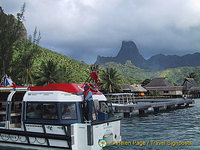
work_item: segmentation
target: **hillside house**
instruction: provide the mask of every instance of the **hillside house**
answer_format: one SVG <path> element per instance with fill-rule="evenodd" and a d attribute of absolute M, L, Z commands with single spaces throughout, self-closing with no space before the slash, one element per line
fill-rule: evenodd
<path fill-rule="evenodd" d="M 183 94 L 189 96 L 196 97 L 200 97 L 200 86 L 198 86 L 198 85 L 194 79 L 192 78 L 185 78 L 184 82 L 183 83 Z"/>
<path fill-rule="evenodd" d="M 178 97 L 182 97 L 182 92 L 183 86 L 175 86 L 170 83 L 169 82 L 164 79 L 166 78 L 159 77 L 161 78 L 156 78 L 152 79 L 152 81 L 145 86 L 145 89 L 148 91 L 149 95 L 160 96 Z"/>
<path fill-rule="evenodd" d="M 147 90 L 140 85 L 138 84 L 131 85 L 127 84 L 123 84 L 125 85 L 121 85 L 124 93 L 134 93 L 135 96 L 140 96 L 138 95 L 142 96 L 146 94 L 144 93 L 147 93 Z"/>

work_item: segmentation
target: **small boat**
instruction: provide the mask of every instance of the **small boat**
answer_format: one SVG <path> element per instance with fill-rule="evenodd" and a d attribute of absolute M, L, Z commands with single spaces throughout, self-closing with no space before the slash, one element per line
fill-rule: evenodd
<path fill-rule="evenodd" d="M 67 83 L 55 83 L 44 86 L 20 87 L 13 88 L 11 87 L 0 87 L 0 146 L 4 146 L 39 149 L 61 149 L 84 150 L 99 150 L 106 146 L 109 146 L 112 141 L 118 142 L 121 141 L 120 124 L 120 118 L 116 118 L 113 114 L 112 109 L 112 105 L 98 89 L 92 90 L 94 103 L 92 115 L 93 121 L 87 121 L 84 116 L 82 105 L 83 97 L 73 93 L 83 92 L 83 84 Z"/>

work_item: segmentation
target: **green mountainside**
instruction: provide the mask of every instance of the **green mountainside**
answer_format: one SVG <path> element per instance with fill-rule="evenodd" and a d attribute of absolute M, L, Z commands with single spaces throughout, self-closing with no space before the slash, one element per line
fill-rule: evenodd
<path fill-rule="evenodd" d="M 183 67 L 168 69 L 161 71 L 148 71 L 137 67 L 129 61 L 128 61 L 123 65 L 119 63 L 111 62 L 109 62 L 102 65 L 100 65 L 104 68 L 111 67 L 115 68 L 118 72 L 120 74 L 126 77 L 137 79 L 137 81 L 142 81 L 148 78 L 151 79 L 157 77 L 165 77 L 169 82 L 174 84 L 175 85 L 181 85 L 186 77 L 191 73 L 193 72 L 194 73 L 200 78 L 199 74 L 200 70 L 200 66 L 198 67 Z"/>
<path fill-rule="evenodd" d="M 132 64 L 131 61 L 127 61 L 124 65 L 119 63 L 111 62 L 106 63 L 102 65 L 101 64 L 102 68 L 111 68 L 111 67 L 116 69 L 118 72 L 120 74 L 126 77 L 135 79 L 136 80 L 140 82 L 141 82 L 145 79 L 147 78 L 151 78 L 156 76 L 156 73 L 144 70 L 145 69 L 141 69 Z"/>
<path fill-rule="evenodd" d="M 41 37 L 36 28 L 33 35 L 29 35 L 29 39 L 27 39 L 27 34 L 26 29 L 23 24 L 24 16 L 25 5 L 24 4 L 21 10 L 17 15 L 17 18 L 10 14 L 5 14 L 2 8 L 0 6 L 0 22 L 1 20 L 0 29 L 0 78 L 5 74 L 11 77 L 14 82 L 18 85 L 40 85 L 42 82 L 39 80 L 47 80 L 46 84 L 54 82 L 71 82 L 80 83 L 85 81 L 88 77 L 91 71 L 88 64 L 73 59 L 58 53 L 39 46 L 39 42 Z"/>
<path fill-rule="evenodd" d="M 19 14 L 17 19 L 12 15 L 8 15 L 4 13 L 0 6 L 0 19 L 2 23 L 0 25 L 0 67 L 0 77 L 7 73 L 17 85 L 42 85 L 50 83 L 68 83 L 66 82 L 83 83 L 88 78 L 91 72 L 91 66 L 85 63 L 71 58 L 58 53 L 39 46 L 40 34 L 36 30 L 29 40 L 27 40 L 27 35 L 25 27 L 23 25 L 23 11 Z M 200 67 L 182 67 L 170 69 L 159 71 L 148 71 L 135 66 L 131 61 L 126 61 L 126 63 L 124 64 L 113 62 L 109 62 L 102 64 L 99 68 L 99 73 L 102 78 L 102 69 L 109 68 L 114 68 L 120 76 L 119 84 L 139 84 L 146 79 L 151 79 L 155 77 L 164 77 L 170 82 L 176 85 L 181 85 L 185 77 L 186 77 L 191 73 L 195 73 L 199 79 Z M 101 83 L 101 79 L 100 77 L 100 85 Z"/>
<path fill-rule="evenodd" d="M 20 76 L 16 75 L 15 69 L 16 71 L 18 70 L 20 74 L 20 71 L 24 72 L 23 71 L 28 66 L 23 66 L 23 59 L 28 59 L 27 56 L 31 54 L 31 50 L 36 50 L 36 52 L 34 52 L 34 56 L 35 55 L 32 67 L 30 69 L 32 70 L 33 78 L 37 75 L 41 68 L 42 63 L 47 63 L 48 61 L 52 61 L 62 73 L 63 74 L 57 77 L 63 79 L 58 81 L 59 82 L 71 82 L 80 83 L 85 81 L 89 75 L 90 71 L 89 67 L 90 66 L 85 63 L 71 58 L 63 55 L 54 51 L 49 50 L 41 47 L 37 45 L 36 44 L 37 50 L 32 47 L 29 46 L 29 50 L 25 48 L 27 48 L 27 42 L 29 43 L 31 42 L 23 40 L 19 40 L 14 44 L 13 49 L 14 52 L 12 61 L 13 67 L 11 70 L 13 80 L 18 82 L 22 84 L 24 84 L 24 82 L 19 78 L 23 78 L 23 75 L 19 75 Z M 16 65 L 15 62 L 17 62 L 22 65 L 22 67 L 21 69 L 20 65 Z M 34 44 L 31 43 L 33 46 Z M 35 82 L 32 83 L 35 84 Z"/>
<path fill-rule="evenodd" d="M 183 82 L 185 78 L 189 76 L 189 74 L 193 73 L 197 76 L 195 80 L 196 80 L 198 84 L 200 84 L 200 80 L 199 82 L 200 76 L 200 66 L 196 66 L 198 67 L 180 67 L 176 68 L 168 69 L 161 71 L 158 72 L 158 76 L 161 77 L 166 77 L 167 80 L 172 83 L 176 85 L 181 85 Z"/>
<path fill-rule="evenodd" d="M 89 65 L 83 62 L 73 59 L 69 57 L 53 51 L 43 48 L 41 48 L 41 55 L 36 59 L 35 64 L 36 65 L 40 64 L 42 61 L 46 60 L 51 60 L 56 63 L 56 64 L 62 68 L 63 68 L 67 69 L 65 70 L 66 74 L 70 74 L 70 80 L 71 82 L 75 82 L 80 83 L 85 81 L 89 75 L 91 71 L 90 72 Z"/>

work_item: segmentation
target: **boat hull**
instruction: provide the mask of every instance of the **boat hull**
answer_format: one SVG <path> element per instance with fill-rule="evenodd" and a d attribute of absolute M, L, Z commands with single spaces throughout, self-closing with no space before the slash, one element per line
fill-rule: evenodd
<path fill-rule="evenodd" d="M 64 149 L 81 150 L 79 149 L 88 150 L 99 150 L 103 148 L 99 145 L 99 141 L 103 139 L 107 141 L 106 145 L 109 146 L 112 141 L 121 141 L 120 130 L 120 122 L 119 118 L 114 120 L 106 121 L 107 122 L 85 123 L 77 123 L 70 125 L 64 125 L 42 124 L 32 124 L 28 123 L 24 124 L 23 128 L 19 129 L 10 129 L 0 128 L 0 146 L 5 146 L 26 148 L 39 149 Z"/>

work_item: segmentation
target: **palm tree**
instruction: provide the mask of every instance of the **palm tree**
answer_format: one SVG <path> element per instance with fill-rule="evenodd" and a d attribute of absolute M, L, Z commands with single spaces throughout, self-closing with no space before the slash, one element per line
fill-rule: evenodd
<path fill-rule="evenodd" d="M 34 80 L 34 63 L 36 56 L 37 58 L 38 52 L 38 48 L 31 43 L 31 42 L 27 40 L 25 41 L 18 41 L 17 45 L 18 44 L 21 44 L 21 50 L 18 52 L 16 52 L 15 57 L 16 57 L 12 63 L 12 69 L 11 71 L 12 77 L 17 84 L 22 84 L 29 85 L 33 84 Z"/>
<path fill-rule="evenodd" d="M 39 85 L 46 85 L 52 83 L 57 83 L 61 81 L 62 81 L 64 72 L 60 70 L 57 66 L 57 64 L 56 64 L 51 60 L 47 61 L 45 64 L 44 60 L 41 65 L 40 71 L 39 71 L 37 76 L 36 79 L 36 84 Z"/>
<path fill-rule="evenodd" d="M 90 70 L 93 71 L 96 69 L 97 70 L 99 70 L 99 65 L 93 64 L 91 65 L 90 66 Z"/>
<path fill-rule="evenodd" d="M 192 72 L 186 77 L 191 78 L 195 78 L 193 79 L 197 78 L 197 77 L 196 73 Z"/>
<path fill-rule="evenodd" d="M 38 45 L 41 38 L 40 31 L 37 38 L 37 28 L 35 28 L 33 39 L 31 35 L 29 36 L 29 40 L 20 40 L 15 43 L 14 47 L 19 50 L 15 50 L 14 52 L 14 54 L 11 71 L 12 77 L 18 84 L 32 85 L 34 82 L 34 69 L 35 71 L 34 64 L 35 60 L 38 56 L 40 53 L 40 49 Z"/>
<path fill-rule="evenodd" d="M 105 91 L 109 93 L 121 90 L 121 87 L 119 83 L 120 79 L 119 74 L 117 74 L 117 70 L 113 68 L 106 68 L 106 70 L 103 70 L 101 76 L 101 87 L 105 89 Z"/>
<path fill-rule="evenodd" d="M 199 77 L 196 73 L 192 72 L 186 77 L 189 78 L 193 78 L 199 85 L 200 80 Z"/>

